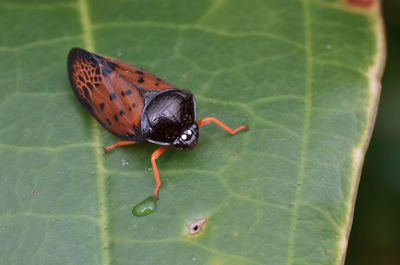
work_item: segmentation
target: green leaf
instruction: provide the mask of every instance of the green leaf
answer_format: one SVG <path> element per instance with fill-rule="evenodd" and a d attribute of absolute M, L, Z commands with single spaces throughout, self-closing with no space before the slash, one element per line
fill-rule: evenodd
<path fill-rule="evenodd" d="M 0 264 L 339 264 L 343 263 L 361 166 L 373 125 L 379 94 L 384 49 L 381 17 L 377 6 L 351 7 L 346 1 L 330 0 L 254 1 L 236 0 L 90 1 L 18 0 L 11 3 L 2 0 L 0 12 L 1 41 L 0 90 Z M 134 217 L 131 212 L 134 205 L 151 195 L 154 185 L 150 156 L 156 146 L 146 143 L 116 149 L 105 156 L 101 149 L 119 140 L 100 126 L 78 103 L 69 86 L 66 70 L 66 57 L 70 48 L 75 46 L 116 58 L 155 73 L 180 88 L 189 88 L 197 97 L 199 117 L 215 116 L 233 128 L 248 123 L 251 130 L 232 137 L 213 124 L 202 127 L 200 142 L 196 149 L 188 153 L 170 149 L 157 160 L 163 183 L 156 212 L 146 217 Z"/>

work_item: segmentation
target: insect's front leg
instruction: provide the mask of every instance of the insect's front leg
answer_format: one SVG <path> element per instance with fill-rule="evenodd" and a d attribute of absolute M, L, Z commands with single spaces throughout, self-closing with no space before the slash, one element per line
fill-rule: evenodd
<path fill-rule="evenodd" d="M 162 146 L 160 147 L 154 151 L 151 157 L 151 162 L 153 167 L 154 175 L 156 183 L 156 186 L 153 193 L 153 197 L 154 199 L 158 199 L 158 191 L 160 187 L 161 183 L 159 175 L 158 170 L 156 163 L 156 159 L 163 153 L 168 149 L 168 146 Z"/>
<path fill-rule="evenodd" d="M 198 126 L 201 127 L 211 122 L 213 122 L 232 135 L 233 135 L 242 130 L 249 130 L 249 126 L 248 125 L 244 125 L 239 127 L 235 129 L 233 129 L 229 127 L 214 117 L 205 117 L 196 122 Z"/>
<path fill-rule="evenodd" d="M 103 149 L 104 153 L 105 153 L 116 147 L 120 146 L 124 146 L 134 144 L 138 142 L 132 141 L 120 141 L 112 145 L 108 146 Z"/>

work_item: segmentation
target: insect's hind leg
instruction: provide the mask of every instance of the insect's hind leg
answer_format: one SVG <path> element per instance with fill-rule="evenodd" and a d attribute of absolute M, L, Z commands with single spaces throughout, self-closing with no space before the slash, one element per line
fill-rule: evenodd
<path fill-rule="evenodd" d="M 108 146 L 103 149 L 104 153 L 105 153 L 116 147 L 120 146 L 124 146 L 134 144 L 138 142 L 132 141 L 120 141 L 112 145 Z"/>
<path fill-rule="evenodd" d="M 201 127 L 211 122 L 213 122 L 217 124 L 220 127 L 232 135 L 234 135 L 238 132 L 242 130 L 249 130 L 249 126 L 248 125 L 244 125 L 239 127 L 235 129 L 233 129 L 229 127 L 214 117 L 206 117 L 197 121 L 197 125 L 200 127 Z"/>

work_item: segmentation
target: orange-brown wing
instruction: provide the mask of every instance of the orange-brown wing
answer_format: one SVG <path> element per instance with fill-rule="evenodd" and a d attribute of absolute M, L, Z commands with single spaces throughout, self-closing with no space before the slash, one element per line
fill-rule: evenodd
<path fill-rule="evenodd" d="M 142 91 L 152 92 L 170 89 L 175 89 L 177 88 L 165 81 L 153 74 L 136 67 L 127 64 L 119 61 L 115 59 L 107 57 L 102 58 L 114 69 L 112 70 L 120 74 L 124 78 L 129 81 Z"/>
<path fill-rule="evenodd" d="M 139 69 L 120 62 L 116 60 L 91 53 L 79 48 L 72 48 L 68 57 L 68 69 L 71 85 L 76 96 L 83 106 L 108 130 L 115 135 L 121 138 L 134 141 L 139 141 L 143 140 L 141 132 L 140 121 L 142 111 L 146 101 L 145 94 L 146 88 L 136 85 L 135 79 L 139 84 L 150 83 L 150 80 L 155 80 L 153 87 L 160 87 L 160 89 L 149 89 L 154 91 L 166 89 L 168 83 L 161 81 L 155 76 Z M 141 76 L 147 80 L 143 82 L 139 80 Z"/>

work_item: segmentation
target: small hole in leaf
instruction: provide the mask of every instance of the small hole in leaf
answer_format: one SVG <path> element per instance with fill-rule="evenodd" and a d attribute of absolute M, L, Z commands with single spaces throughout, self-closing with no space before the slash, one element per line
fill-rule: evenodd
<path fill-rule="evenodd" d="M 202 231 L 205 223 L 207 219 L 206 218 L 202 218 L 202 219 L 197 220 L 188 225 L 189 233 L 191 235 L 196 234 Z"/>

